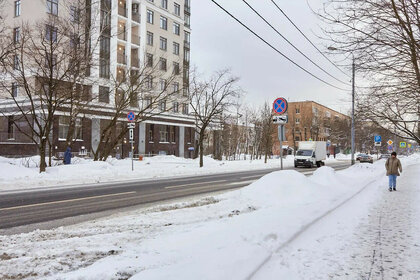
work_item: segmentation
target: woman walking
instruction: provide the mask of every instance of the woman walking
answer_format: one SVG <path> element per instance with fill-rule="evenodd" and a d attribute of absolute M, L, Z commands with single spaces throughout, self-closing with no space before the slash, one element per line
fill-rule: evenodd
<path fill-rule="evenodd" d="M 399 159 L 397 159 L 397 155 L 395 151 L 391 153 L 391 158 L 388 158 L 385 165 L 387 172 L 387 174 L 386 174 L 389 178 L 389 191 L 396 191 L 396 178 L 401 174 L 398 172 L 402 172 L 402 166 Z"/>

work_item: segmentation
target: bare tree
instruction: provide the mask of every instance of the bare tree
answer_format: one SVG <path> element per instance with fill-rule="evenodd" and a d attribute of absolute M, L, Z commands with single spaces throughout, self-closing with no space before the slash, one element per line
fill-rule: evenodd
<path fill-rule="evenodd" d="M 273 135 L 275 131 L 275 127 L 272 122 L 273 114 L 271 106 L 266 102 L 262 108 L 261 111 L 262 135 L 262 147 L 261 147 L 264 154 L 264 162 L 267 163 L 267 158 L 271 155 L 273 146 Z M 282 147 L 280 147 L 280 156 L 282 156 Z"/>
<path fill-rule="evenodd" d="M 111 77 L 111 81 L 112 86 L 110 90 L 111 94 L 114 99 L 111 118 L 101 130 L 100 139 L 97 149 L 93 151 L 94 156 L 94 160 L 106 160 L 113 150 L 122 140 L 128 134 L 128 127 L 123 125 L 120 121 L 131 109 L 136 114 L 135 123 L 139 123 L 158 115 L 173 110 L 177 111 L 178 101 L 183 98 L 186 100 L 186 96 L 180 94 L 184 92 L 179 83 L 181 70 L 176 68 L 171 72 L 166 70 L 166 65 L 163 69 L 160 62 L 154 63 L 149 61 L 145 58 L 143 63 L 137 70 L 127 71 L 121 70 L 116 77 Z M 118 130 L 115 128 L 120 125 Z"/>
<path fill-rule="evenodd" d="M 191 78 L 190 93 L 190 105 L 196 119 L 196 129 L 198 136 L 198 148 L 200 159 L 200 167 L 203 167 L 203 159 L 204 149 L 203 145 L 207 129 L 211 123 L 221 116 L 224 111 L 232 104 L 234 97 L 238 96 L 240 90 L 237 85 L 238 79 L 237 77 L 233 77 L 227 69 L 214 73 L 212 77 L 207 80 L 201 80 L 195 75 Z"/>
<path fill-rule="evenodd" d="M 12 102 L 13 106 L 8 107 L 3 113 L 13 117 L 15 127 L 36 145 L 39 151 L 40 159 L 40 172 L 44 172 L 46 168 L 46 159 L 47 145 L 50 141 L 55 115 L 59 109 L 73 104 L 75 100 L 81 100 L 80 93 L 75 85 L 83 80 L 92 58 L 91 47 L 86 45 L 93 42 L 81 38 L 90 38 L 90 34 L 99 30 L 92 31 L 90 24 L 90 19 L 85 18 L 86 13 L 79 18 L 83 23 L 77 23 L 74 19 L 62 18 L 50 15 L 44 20 L 39 21 L 32 25 L 22 24 L 19 28 L 19 33 L 9 37 L 14 47 L 5 57 L 1 65 L 5 77 L 0 82 L 0 88 Z M 75 25 L 83 25 L 81 33 L 75 34 Z M 79 6 L 81 10 L 89 9 L 89 6 Z M 77 49 L 74 45 L 80 45 Z"/>
<path fill-rule="evenodd" d="M 326 32 L 328 39 L 334 41 L 334 46 L 343 53 L 355 58 L 357 73 L 362 73 L 370 83 L 371 88 L 364 94 L 359 93 L 359 112 L 366 119 L 385 129 L 397 128 L 397 134 L 402 137 L 420 142 L 419 128 L 420 112 L 420 6 L 419 0 L 372 0 L 356 1 L 328 0 L 323 12 L 319 15 L 330 24 Z"/>

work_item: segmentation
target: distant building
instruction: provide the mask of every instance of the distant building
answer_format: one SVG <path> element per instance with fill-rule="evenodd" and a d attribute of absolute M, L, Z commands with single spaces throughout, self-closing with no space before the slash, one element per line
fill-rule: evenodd
<path fill-rule="evenodd" d="M 343 142 L 347 141 L 345 134 L 347 131 L 347 126 L 350 121 L 350 117 L 318 103 L 313 101 L 302 101 L 298 102 L 289 102 L 287 114 L 289 119 L 286 125 L 286 139 L 288 140 L 283 142 L 284 153 L 292 153 L 297 149 L 299 141 L 307 141 L 311 140 L 316 141 L 327 141 L 331 147 L 335 147 L 341 148 Z M 273 154 L 278 156 L 280 153 L 280 149 L 277 130 L 276 128 L 274 135 Z M 331 149 L 331 154 L 333 154 L 332 148 Z"/>

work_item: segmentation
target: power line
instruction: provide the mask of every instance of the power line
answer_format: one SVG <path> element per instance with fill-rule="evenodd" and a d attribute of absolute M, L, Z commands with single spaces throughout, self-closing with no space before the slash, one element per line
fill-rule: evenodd
<path fill-rule="evenodd" d="M 306 55 L 298 48 L 283 35 L 259 13 L 245 0 L 241 0 L 256 14 L 268 25 L 281 37 L 290 45 L 297 51 L 314 65 L 329 76 L 338 81 L 348 86 L 350 86 L 351 85 L 345 82 L 344 82 L 332 75 L 316 63 Z"/>
<path fill-rule="evenodd" d="M 332 61 L 310 40 L 301 30 L 287 15 L 277 4 L 274 0 L 270 0 L 276 7 L 287 19 L 299 32 L 319 53 L 333 65 L 341 72 L 347 76 L 349 77 L 349 75 L 345 72 Z"/>
<path fill-rule="evenodd" d="M 336 86 L 320 78 L 314 74 L 304 68 L 295 62 L 269 43 L 259 35 L 251 29 L 241 21 L 220 5 L 214 0 L 210 0 L 226 13 L 241 25 L 258 38 L 270 47 L 275 51 L 286 59 L 293 64 L 311 76 L 320 81 L 334 88 L 345 91 L 349 91 L 346 89 L 344 89 Z"/>

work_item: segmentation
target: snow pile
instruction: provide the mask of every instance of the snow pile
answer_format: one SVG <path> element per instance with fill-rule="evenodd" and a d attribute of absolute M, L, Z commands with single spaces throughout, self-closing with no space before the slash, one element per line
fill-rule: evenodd
<path fill-rule="evenodd" d="M 385 174 L 383 165 L 384 161 L 379 161 L 374 164 L 359 164 L 345 170 L 337 172 L 328 167 L 319 168 L 313 176 L 307 177 L 298 172 L 291 170 L 274 172 L 265 176 L 247 187 L 220 195 L 173 204 L 168 204 L 122 214 L 114 215 L 108 218 L 52 230 L 36 231 L 26 234 L 0 237 L 0 251 L 4 253 L 0 258 L 0 278 L 13 278 L 19 274 L 28 276 L 28 279 L 143 279 L 245 279 L 254 272 L 257 267 L 308 225 L 345 201 L 371 183 L 381 181 Z M 402 165 L 420 161 L 420 157 L 404 159 Z M 168 161 L 179 160 L 164 157 Z"/>

